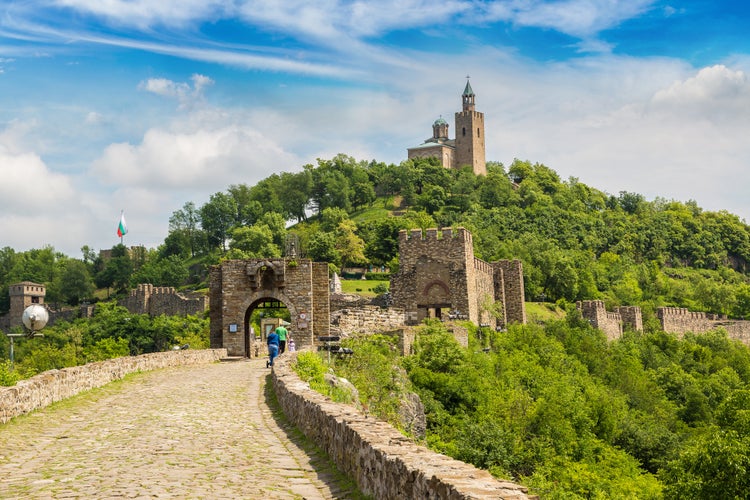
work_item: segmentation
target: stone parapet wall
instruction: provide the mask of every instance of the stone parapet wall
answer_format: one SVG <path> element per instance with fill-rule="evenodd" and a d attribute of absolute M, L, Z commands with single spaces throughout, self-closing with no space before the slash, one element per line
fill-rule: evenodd
<path fill-rule="evenodd" d="M 354 480 L 363 493 L 378 499 L 399 499 L 412 498 L 435 499 L 529 499 L 526 487 L 496 479 L 487 472 L 415 444 L 390 425 L 359 413 L 354 407 L 337 403 L 310 389 L 308 385 L 300 380 L 290 367 L 290 361 L 295 357 L 284 355 L 275 362 L 272 380 L 279 403 L 287 418 L 331 458 L 342 473 Z"/>
<path fill-rule="evenodd" d="M 147 314 L 151 316 L 168 315 L 176 315 L 183 316 L 203 313 L 208 307 L 208 296 L 197 294 L 190 297 L 179 293 L 172 287 L 156 287 L 151 284 L 139 284 L 127 297 L 117 302 L 134 314 Z"/>
<path fill-rule="evenodd" d="M 346 335 L 359 332 L 378 332 L 395 329 L 404 325 L 404 310 L 399 308 L 394 308 L 384 309 L 374 306 L 365 306 L 357 308 L 342 309 L 331 313 L 331 325 L 341 334 Z"/>
<path fill-rule="evenodd" d="M 90 389 L 100 387 L 134 372 L 151 370 L 168 367 L 215 362 L 228 355 L 225 349 L 211 349 L 207 350 L 184 350 L 153 353 L 130 357 L 123 357 L 72 367 L 44 372 L 29 379 L 20 381 L 13 387 L 0 387 L 0 422 L 4 423 L 15 417 L 49 405 Z"/>
<path fill-rule="evenodd" d="M 701 312 L 693 312 L 685 308 L 669 307 L 657 308 L 657 317 L 661 324 L 663 330 L 668 333 L 674 333 L 680 335 L 688 332 L 699 333 L 718 328 L 723 328 L 727 333 L 730 338 L 737 340 L 747 345 L 750 345 L 750 321 L 744 320 L 735 320 L 727 319 L 725 316 Z"/>

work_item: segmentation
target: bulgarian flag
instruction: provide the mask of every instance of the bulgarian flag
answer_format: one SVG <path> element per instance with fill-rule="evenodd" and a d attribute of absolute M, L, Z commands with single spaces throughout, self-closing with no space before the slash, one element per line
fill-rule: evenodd
<path fill-rule="evenodd" d="M 126 234 L 127 234 L 127 226 L 124 214 L 124 211 L 122 211 L 120 220 L 117 231 L 117 236 L 121 238 Z"/>

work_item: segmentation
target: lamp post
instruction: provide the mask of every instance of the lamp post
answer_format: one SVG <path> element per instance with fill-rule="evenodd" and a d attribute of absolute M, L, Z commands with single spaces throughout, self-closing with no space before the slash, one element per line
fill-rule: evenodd
<path fill-rule="evenodd" d="M 22 337 L 31 338 L 43 336 L 43 334 L 37 332 L 46 326 L 49 319 L 49 314 L 46 308 L 38 304 L 33 304 L 24 310 L 22 317 L 22 322 L 29 331 L 23 334 L 6 334 L 10 340 L 10 361 L 12 366 L 14 362 L 14 339 L 17 337 Z"/>

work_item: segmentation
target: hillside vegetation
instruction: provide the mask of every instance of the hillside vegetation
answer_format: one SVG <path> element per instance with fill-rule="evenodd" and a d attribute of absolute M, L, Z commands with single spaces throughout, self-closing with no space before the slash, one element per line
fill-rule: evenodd
<path fill-rule="evenodd" d="M 487 176 L 476 177 L 470 170 L 446 170 L 430 160 L 406 161 L 398 165 L 360 161 L 341 155 L 293 173 L 274 174 L 254 185 L 234 184 L 199 207 L 190 201 L 172 215 L 164 243 L 155 249 L 114 248 L 106 260 L 84 245 L 80 259 L 61 254 L 50 247 L 23 252 L 0 248 L 0 312 L 8 311 L 8 284 L 28 280 L 47 285 L 47 302 L 60 305 L 112 299 L 137 283 L 205 290 L 208 267 L 225 258 L 281 257 L 290 250 L 340 270 L 353 267 L 395 271 L 398 267 L 398 232 L 402 229 L 462 226 L 472 231 L 476 255 L 484 260 L 521 259 L 526 293 L 530 325 L 511 325 L 505 333 L 471 330 L 469 349 L 461 348 L 439 323 L 426 324 L 415 345 L 415 355 L 400 359 L 387 337 L 350 339 L 355 355 L 334 363 L 337 370 L 358 386 L 364 408 L 398 424 L 398 405 L 404 393 L 414 390 L 425 404 L 428 426 L 425 442 L 437 450 L 531 486 L 545 498 L 746 498 L 750 487 L 750 350 L 720 331 L 677 338 L 662 332 L 653 312 L 659 306 L 676 306 L 741 318 L 750 317 L 750 227 L 732 213 L 703 211 L 694 201 L 648 200 L 636 193 L 607 194 L 573 179 L 563 180 L 548 166 L 517 160 L 508 166 L 490 162 Z M 208 325 L 206 318 L 147 318 L 106 303 L 92 320 L 79 320 L 50 327 L 44 339 L 24 340 L 17 347 L 17 367 L 0 364 L 0 383 L 13 383 L 19 376 L 108 357 L 170 348 L 173 344 L 207 345 Z M 571 303 L 588 299 L 602 299 L 609 305 L 640 305 L 644 314 L 644 333 L 629 332 L 613 343 L 581 319 Z M 363 293 L 383 293 L 388 276 L 374 275 L 382 280 L 351 283 Z M 1 336 L 0 353 L 7 360 L 8 338 Z"/>

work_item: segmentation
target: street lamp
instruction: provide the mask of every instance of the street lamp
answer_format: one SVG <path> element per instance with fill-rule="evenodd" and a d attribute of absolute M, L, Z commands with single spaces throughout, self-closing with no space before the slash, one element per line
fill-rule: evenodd
<path fill-rule="evenodd" d="M 6 334 L 10 340 L 10 358 L 11 366 L 14 362 L 14 339 L 17 337 L 22 337 L 31 338 L 44 336 L 42 334 L 37 332 L 46 326 L 49 319 L 49 314 L 46 308 L 38 304 L 33 304 L 26 308 L 22 315 L 22 322 L 29 331 L 22 334 Z"/>

